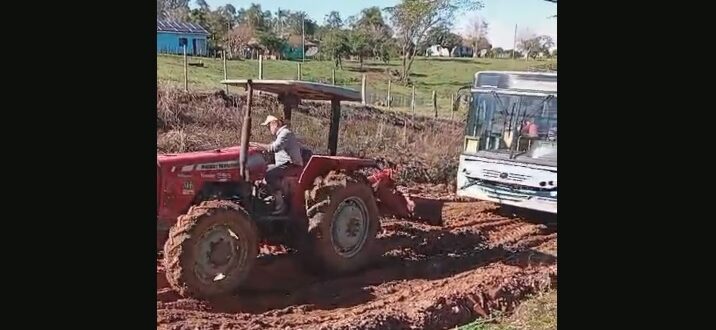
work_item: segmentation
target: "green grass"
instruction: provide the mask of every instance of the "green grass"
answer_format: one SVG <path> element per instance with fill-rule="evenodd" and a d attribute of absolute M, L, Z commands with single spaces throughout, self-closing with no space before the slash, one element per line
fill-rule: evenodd
<path fill-rule="evenodd" d="M 498 318 L 493 322 L 486 322 L 479 320 L 474 322 L 457 328 L 457 330 L 553 330 L 557 329 L 557 291 L 554 290 L 549 292 L 535 296 L 521 303 L 511 315 L 503 318 Z"/>
<path fill-rule="evenodd" d="M 452 58 L 417 58 L 414 62 L 410 81 L 416 85 L 416 112 L 423 114 L 432 114 L 432 90 L 437 92 L 439 116 L 449 117 L 451 96 L 458 88 L 471 84 L 475 72 L 487 70 L 527 70 L 531 68 L 545 68 L 556 64 L 556 60 L 541 61 L 529 60 Z M 362 73 L 357 62 L 344 61 L 343 70 L 336 69 L 336 84 L 360 90 L 361 78 L 364 73 L 367 78 L 367 90 L 370 104 L 386 98 L 388 81 L 391 77 L 385 70 L 401 70 L 400 60 L 396 59 L 387 64 L 371 61 L 365 62 Z M 219 82 L 223 77 L 223 64 L 221 59 L 197 58 L 189 58 L 190 63 L 202 61 L 205 67 L 188 66 L 189 83 L 190 90 L 212 90 L 224 88 Z M 183 60 L 181 56 L 159 55 L 157 59 L 158 63 L 157 78 L 159 83 L 182 86 L 183 82 Z M 263 79 L 297 79 L 297 62 L 286 61 L 266 60 L 264 64 Z M 307 61 L 302 64 L 302 80 L 330 82 L 333 63 L 329 61 Z M 233 60 L 227 62 L 228 79 L 258 78 L 258 60 Z M 391 93 L 394 100 L 393 107 L 409 111 L 411 87 L 392 83 Z"/>

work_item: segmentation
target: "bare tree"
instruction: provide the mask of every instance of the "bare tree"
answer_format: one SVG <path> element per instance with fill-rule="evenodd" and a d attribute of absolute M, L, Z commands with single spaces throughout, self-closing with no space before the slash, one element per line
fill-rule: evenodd
<path fill-rule="evenodd" d="M 540 52 L 545 52 L 549 55 L 549 49 L 554 46 L 554 41 L 550 36 L 544 35 L 538 35 L 528 28 L 521 31 L 518 35 L 517 42 L 517 48 L 522 51 L 526 59 L 533 57 Z"/>
<path fill-rule="evenodd" d="M 249 24 L 245 23 L 238 25 L 228 33 L 226 45 L 226 49 L 229 53 L 229 57 L 233 58 L 236 53 L 241 53 L 246 47 L 249 42 L 256 34 L 256 29 Z"/>
<path fill-rule="evenodd" d="M 426 36 L 430 29 L 441 24 L 449 27 L 452 23 L 456 13 L 466 10 L 477 10 L 483 7 L 482 1 L 476 0 L 402 0 L 398 5 L 384 9 L 391 15 L 391 21 L 397 33 L 397 38 L 402 51 L 402 71 L 399 78 L 402 82 L 407 82 L 410 72 L 418 47 Z"/>
<path fill-rule="evenodd" d="M 469 21 L 467 27 L 465 31 L 466 39 L 472 45 L 474 58 L 478 57 L 479 50 L 489 43 L 487 41 L 488 26 L 488 22 L 482 17 L 478 15 L 474 15 Z"/>

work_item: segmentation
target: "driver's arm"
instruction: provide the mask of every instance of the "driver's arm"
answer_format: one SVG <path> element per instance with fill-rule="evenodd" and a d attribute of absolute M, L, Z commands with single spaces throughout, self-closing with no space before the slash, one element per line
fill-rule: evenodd
<path fill-rule="evenodd" d="M 285 146 L 287 142 L 288 138 L 288 131 L 286 130 L 282 130 L 278 135 L 275 141 L 270 144 L 266 145 L 265 149 L 269 152 L 275 152 L 283 149 Z"/>
<path fill-rule="evenodd" d="M 250 142 L 249 144 L 250 146 L 259 148 L 264 150 L 268 150 L 267 149 L 269 145 L 267 144 L 260 143 L 256 142 Z"/>

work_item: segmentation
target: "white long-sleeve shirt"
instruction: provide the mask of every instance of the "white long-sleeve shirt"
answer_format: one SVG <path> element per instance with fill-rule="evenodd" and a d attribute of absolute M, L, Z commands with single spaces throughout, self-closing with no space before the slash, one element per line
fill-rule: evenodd
<path fill-rule="evenodd" d="M 279 165 L 289 163 L 300 166 L 303 166 L 303 162 L 301 154 L 300 146 L 294 134 L 290 131 L 286 125 L 284 125 L 278 129 L 275 141 L 268 145 L 268 152 L 274 152 L 275 164 Z"/>

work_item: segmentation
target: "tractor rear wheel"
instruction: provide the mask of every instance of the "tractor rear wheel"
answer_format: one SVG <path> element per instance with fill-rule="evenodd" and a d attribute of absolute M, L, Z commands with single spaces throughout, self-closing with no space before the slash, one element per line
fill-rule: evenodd
<path fill-rule="evenodd" d="M 308 193 L 307 200 L 310 206 L 309 219 L 308 238 L 302 254 L 307 258 L 306 262 L 315 271 L 334 273 L 346 273 L 359 270 L 375 260 L 377 256 L 377 244 L 376 237 L 380 228 L 379 215 L 373 192 L 369 185 L 359 177 L 333 171 L 324 177 L 317 179 L 313 189 Z"/>
<path fill-rule="evenodd" d="M 175 225 L 171 227 L 168 238 L 164 246 L 164 265 L 168 282 L 174 290 L 184 297 L 208 298 L 232 293 L 240 285 L 244 282 L 253 266 L 258 253 L 257 236 L 257 228 L 243 209 L 235 203 L 224 201 L 206 201 L 190 209 L 187 214 L 180 217 Z"/>

